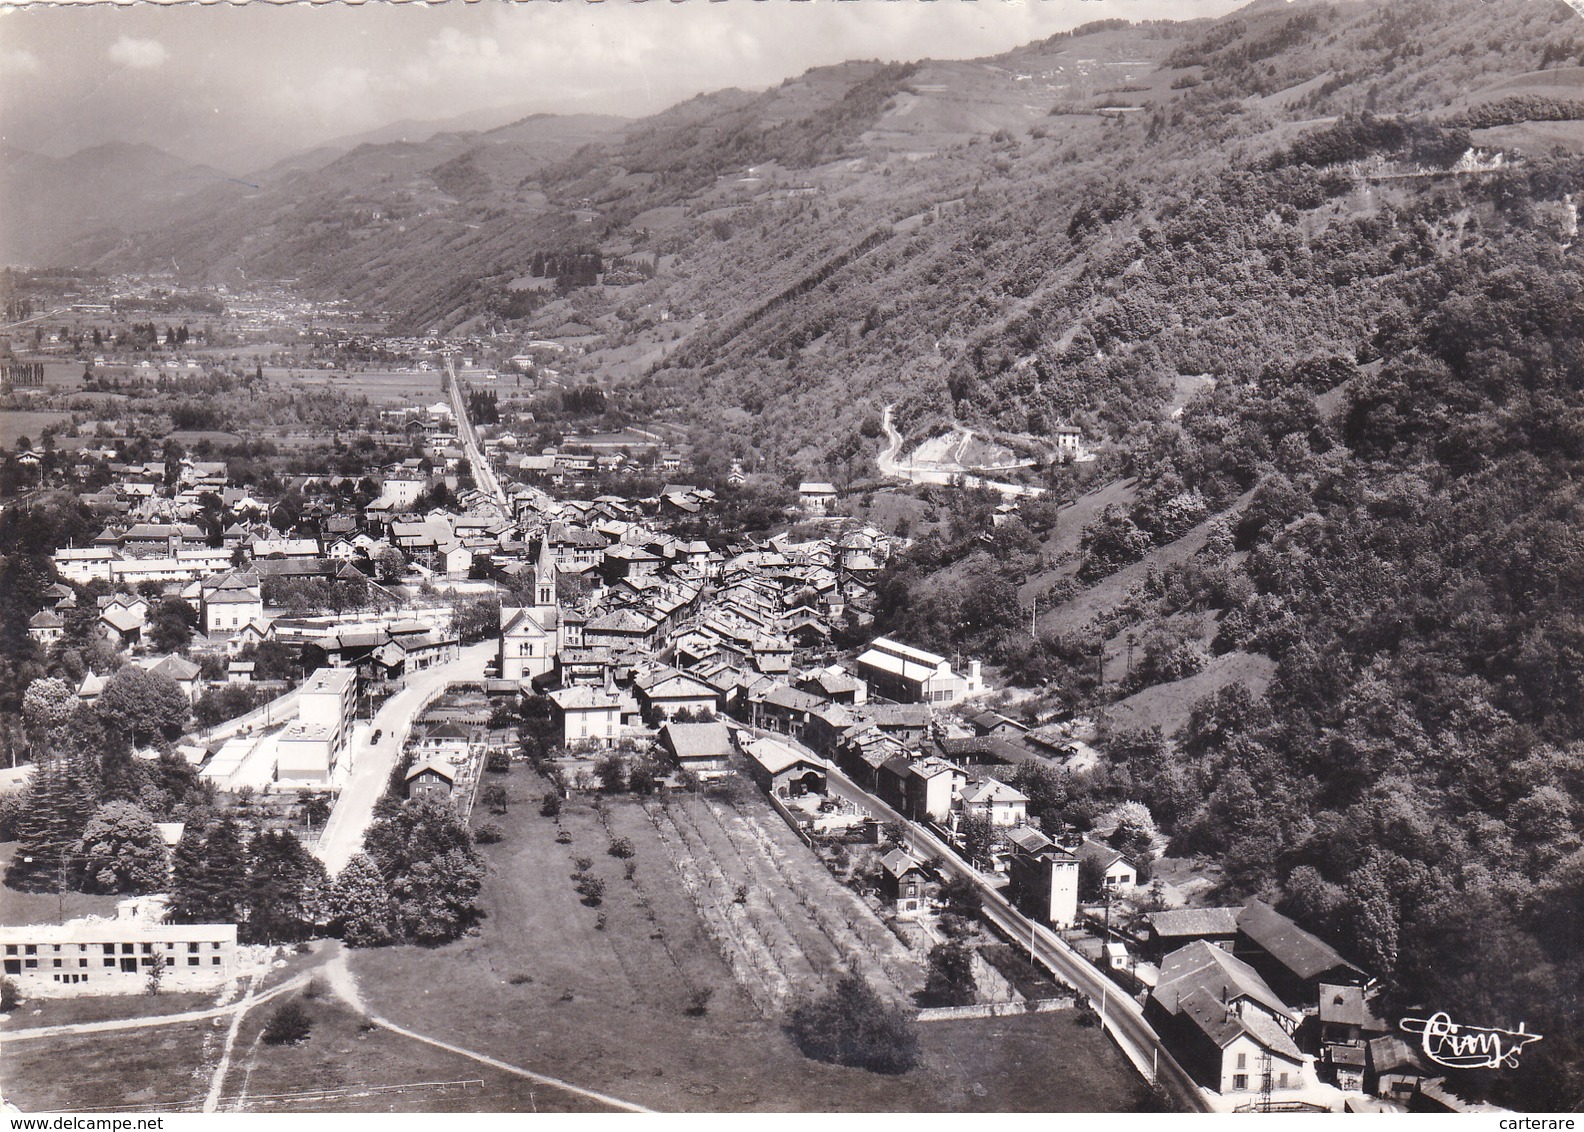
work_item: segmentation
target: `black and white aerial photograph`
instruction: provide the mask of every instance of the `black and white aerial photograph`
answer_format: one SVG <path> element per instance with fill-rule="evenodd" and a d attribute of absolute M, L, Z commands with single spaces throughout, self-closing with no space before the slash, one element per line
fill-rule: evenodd
<path fill-rule="evenodd" d="M 277 4 L 0 6 L 0 1102 L 10 1127 L 121 1131 L 340 1114 L 889 1113 L 1017 1114 L 1474 1114 L 1487 1129 L 1575 1130 L 1584 1099 L 1584 0 L 736 0 Z"/>

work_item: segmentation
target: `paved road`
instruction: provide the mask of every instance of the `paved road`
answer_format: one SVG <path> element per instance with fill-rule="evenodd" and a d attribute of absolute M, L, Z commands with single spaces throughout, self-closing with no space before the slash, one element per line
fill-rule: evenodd
<path fill-rule="evenodd" d="M 478 444 L 475 430 L 466 414 L 465 401 L 453 358 L 447 356 L 446 363 L 449 380 L 450 397 L 456 421 L 458 436 L 462 443 L 477 485 L 491 496 L 505 517 L 511 514 L 509 502 L 490 463 L 485 459 Z"/>
<path fill-rule="evenodd" d="M 335 874 L 361 849 L 363 835 L 371 821 L 375 805 L 383 793 L 416 715 L 450 683 L 482 680 L 486 663 L 496 655 L 496 643 L 490 640 L 463 648 L 458 659 L 410 676 L 404 688 L 388 699 L 376 714 L 367 734 L 381 733 L 378 744 L 355 744 L 344 757 L 353 758 L 334 808 L 314 852 L 330 873 Z"/>
<path fill-rule="evenodd" d="M 1109 1033 L 1148 1081 L 1153 1076 L 1187 1112 L 1211 1112 L 1196 1083 L 1183 1071 L 1144 1018 L 1137 1003 L 1052 932 L 1025 917 L 960 858 L 947 843 L 868 793 L 832 766 L 828 772 L 829 790 L 884 820 L 902 823 L 908 830 L 908 838 L 915 851 L 939 858 L 944 871 L 971 879 L 981 891 L 984 914 L 1011 938 L 1027 942 L 1042 963 L 1097 1004 L 1105 1003 L 1104 1022 Z"/>

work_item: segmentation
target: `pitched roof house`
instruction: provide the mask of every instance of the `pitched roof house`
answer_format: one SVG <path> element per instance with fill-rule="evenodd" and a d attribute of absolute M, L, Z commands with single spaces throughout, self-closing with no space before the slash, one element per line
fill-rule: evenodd
<path fill-rule="evenodd" d="M 1317 1004 L 1321 982 L 1336 985 L 1360 985 L 1369 982 L 1367 974 L 1344 958 L 1333 948 L 1260 900 L 1252 899 L 1238 916 L 1234 953 L 1254 967 L 1292 1003 Z"/>

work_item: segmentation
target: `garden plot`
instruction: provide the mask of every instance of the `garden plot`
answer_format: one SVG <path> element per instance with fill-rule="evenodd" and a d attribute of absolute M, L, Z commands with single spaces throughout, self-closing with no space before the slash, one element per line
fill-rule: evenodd
<path fill-rule="evenodd" d="M 838 883 L 775 813 L 759 798 L 678 797 L 645 804 L 658 838 L 676 866 L 704 924 L 738 980 L 758 1008 L 768 1016 L 782 1012 L 790 998 L 821 991 L 847 968 L 854 968 L 885 997 L 908 1004 L 925 979 L 922 964 L 856 895 Z"/>

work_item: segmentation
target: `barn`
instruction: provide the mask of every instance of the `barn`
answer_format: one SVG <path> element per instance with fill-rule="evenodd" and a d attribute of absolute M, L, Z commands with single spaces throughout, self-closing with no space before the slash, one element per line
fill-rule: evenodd
<path fill-rule="evenodd" d="M 815 756 L 773 739 L 761 738 L 743 744 L 742 749 L 748 760 L 750 773 L 758 784 L 769 793 L 784 797 L 793 797 L 813 793 L 825 794 L 827 790 L 826 764 Z"/>

